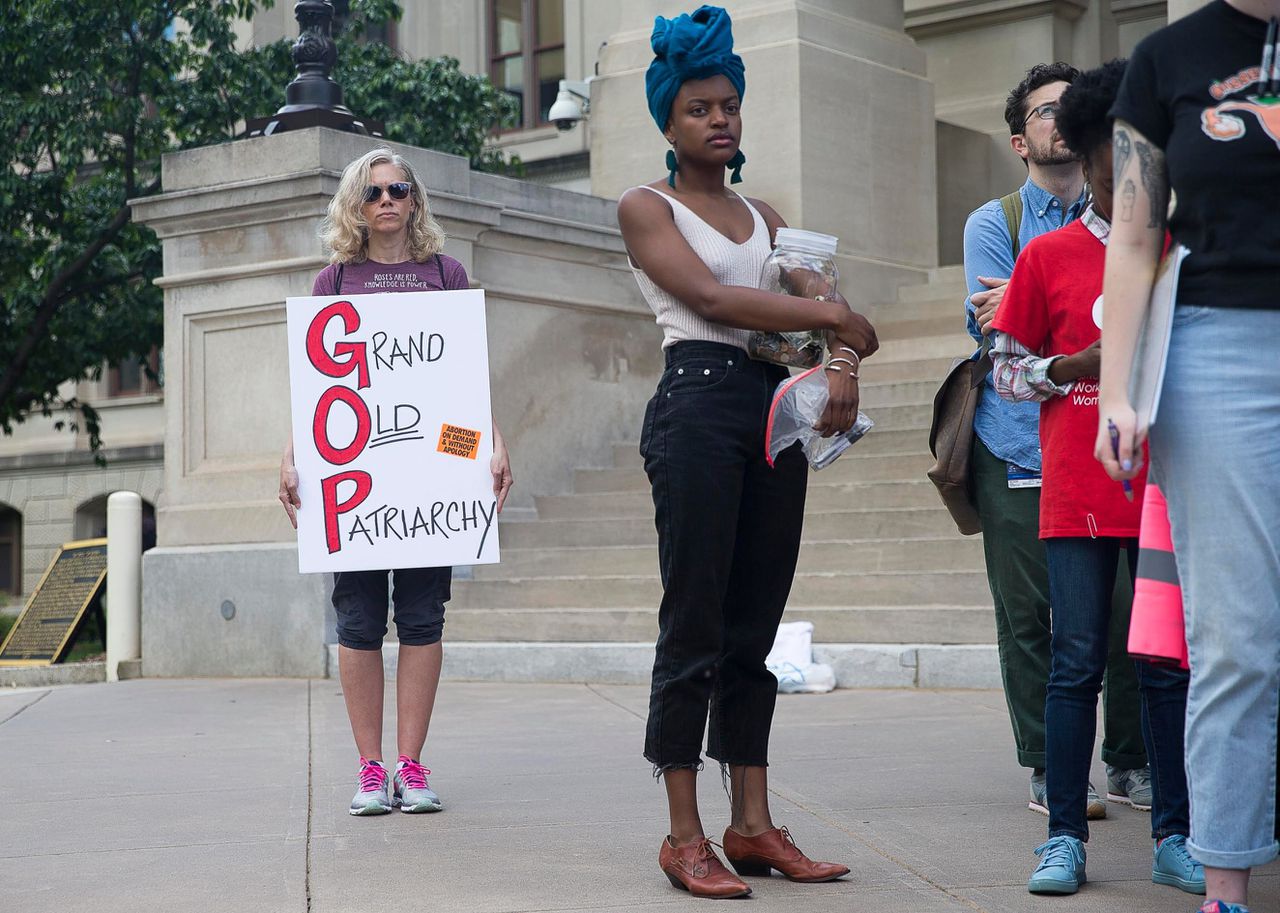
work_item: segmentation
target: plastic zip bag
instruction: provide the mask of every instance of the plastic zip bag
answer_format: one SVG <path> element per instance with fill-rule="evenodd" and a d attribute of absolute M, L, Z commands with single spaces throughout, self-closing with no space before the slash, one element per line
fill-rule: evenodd
<path fill-rule="evenodd" d="M 829 387 L 826 372 L 821 365 L 784 380 L 775 391 L 768 418 L 765 443 L 767 462 L 773 466 L 778 454 L 799 440 L 810 464 L 816 470 L 822 469 L 834 462 L 839 456 L 873 427 L 873 421 L 860 411 L 852 428 L 845 433 L 824 439 L 813 427 L 821 418 L 829 398 Z"/>

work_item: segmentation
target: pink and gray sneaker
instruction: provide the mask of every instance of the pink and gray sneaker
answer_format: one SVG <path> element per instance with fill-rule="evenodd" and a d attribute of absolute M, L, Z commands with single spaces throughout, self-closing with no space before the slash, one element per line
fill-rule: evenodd
<path fill-rule="evenodd" d="M 442 804 L 438 796 L 428 787 L 427 776 L 431 773 L 416 760 L 402 755 L 398 760 L 394 776 L 394 792 L 392 801 L 402 812 L 409 813 L 435 812 L 442 809 Z"/>
<path fill-rule="evenodd" d="M 358 789 L 350 805 L 349 814 L 357 816 L 377 815 L 389 813 L 392 809 L 389 793 L 389 775 L 380 761 L 366 759 L 361 756 Z"/>

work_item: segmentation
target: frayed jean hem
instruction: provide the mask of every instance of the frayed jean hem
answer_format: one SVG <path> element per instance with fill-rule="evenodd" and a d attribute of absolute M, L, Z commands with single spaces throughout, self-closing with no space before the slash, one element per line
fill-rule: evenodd
<path fill-rule="evenodd" d="M 695 772 L 702 772 L 705 763 L 700 759 L 695 761 L 687 762 L 677 762 L 659 763 L 648 757 L 645 758 L 653 764 L 652 773 L 655 780 L 660 779 L 662 775 L 670 771 L 691 770 Z"/>

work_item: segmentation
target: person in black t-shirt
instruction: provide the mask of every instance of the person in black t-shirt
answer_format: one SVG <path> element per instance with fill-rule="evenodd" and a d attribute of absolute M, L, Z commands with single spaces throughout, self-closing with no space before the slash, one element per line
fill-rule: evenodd
<path fill-rule="evenodd" d="M 1126 387 L 1166 227 L 1190 253 L 1182 265 L 1162 396 L 1151 433 L 1152 474 L 1167 496 L 1179 575 L 1182 579 L 1191 674 L 1187 713 L 1186 754 L 1192 811 L 1190 849 L 1206 865 L 1207 909 L 1227 913 L 1245 910 L 1250 869 L 1276 858 L 1275 804 L 1277 707 L 1280 691 L 1280 463 L 1272 451 L 1280 437 L 1280 363 L 1271 344 L 1280 338 L 1280 220 L 1273 205 L 1280 178 L 1280 68 L 1274 67 L 1280 0 L 1216 0 L 1146 39 L 1135 50 L 1115 106 L 1114 161 L 1116 208 L 1106 265 L 1101 388 L 1096 456 L 1115 480 L 1134 477 L 1147 429 L 1139 426 Z"/>

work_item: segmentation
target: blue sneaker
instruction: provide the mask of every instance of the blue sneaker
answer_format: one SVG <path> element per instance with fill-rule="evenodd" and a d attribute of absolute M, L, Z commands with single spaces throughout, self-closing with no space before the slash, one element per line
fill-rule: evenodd
<path fill-rule="evenodd" d="M 1200 909 L 1198 913 L 1250 913 L 1249 909 L 1243 905 L 1231 903 L 1219 900 L 1207 901 Z"/>
<path fill-rule="evenodd" d="M 1161 841 L 1156 842 L 1153 848 L 1153 862 L 1152 881 L 1157 884 L 1176 887 L 1185 892 L 1195 894 L 1204 894 L 1206 890 L 1203 865 L 1192 856 L 1186 845 L 1186 837 L 1182 835 L 1172 835 Z"/>
<path fill-rule="evenodd" d="M 1082 841 L 1068 834 L 1051 838 L 1035 850 L 1036 855 L 1041 857 L 1040 861 L 1028 882 L 1027 888 L 1030 893 L 1039 894 L 1068 895 L 1076 893 L 1080 885 L 1086 881 L 1085 866 L 1086 852 Z"/>
<path fill-rule="evenodd" d="M 1107 800 L 1127 805 L 1137 810 L 1150 811 L 1153 799 L 1153 792 L 1150 767 L 1123 769 L 1110 765 L 1106 765 L 1108 793 Z"/>
<path fill-rule="evenodd" d="M 1047 800 L 1047 782 L 1046 775 L 1042 769 L 1037 772 L 1033 770 L 1030 782 L 1030 800 L 1027 808 L 1046 816 L 1050 815 Z"/>

